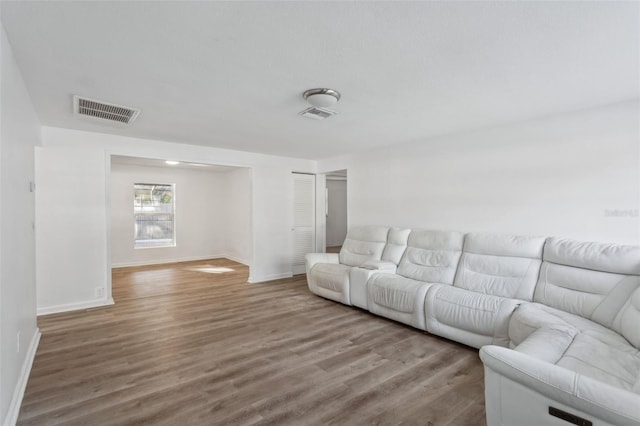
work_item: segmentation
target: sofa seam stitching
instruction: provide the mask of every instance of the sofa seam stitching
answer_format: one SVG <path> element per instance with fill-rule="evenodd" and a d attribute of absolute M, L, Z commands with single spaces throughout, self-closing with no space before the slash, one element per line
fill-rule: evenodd
<path fill-rule="evenodd" d="M 575 356 L 571 355 L 566 355 L 568 348 L 567 348 L 561 357 L 561 359 L 564 358 L 571 358 L 598 370 L 608 375 L 615 377 L 621 381 L 627 384 L 631 382 L 629 382 L 623 378 L 618 376 L 618 375 L 611 373 L 595 365 L 591 364 L 590 364 L 579 358 Z M 635 384 L 635 382 L 633 382 L 630 384 Z M 603 380 L 598 380 L 601 381 Z M 602 382 L 605 383 L 607 382 Z"/>

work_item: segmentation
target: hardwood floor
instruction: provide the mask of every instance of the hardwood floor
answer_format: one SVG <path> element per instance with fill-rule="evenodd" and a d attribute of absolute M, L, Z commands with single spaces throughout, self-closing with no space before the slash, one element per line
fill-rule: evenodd
<path fill-rule="evenodd" d="M 113 270 L 114 306 L 39 317 L 42 335 L 17 424 L 22 425 L 214 425 L 221 424 L 320 425 L 331 424 L 484 425 L 483 371 L 477 350 L 450 342 L 353 308 L 320 298 L 308 292 L 304 275 L 263 284 L 246 284 L 248 268 L 227 259 L 120 269 Z"/>

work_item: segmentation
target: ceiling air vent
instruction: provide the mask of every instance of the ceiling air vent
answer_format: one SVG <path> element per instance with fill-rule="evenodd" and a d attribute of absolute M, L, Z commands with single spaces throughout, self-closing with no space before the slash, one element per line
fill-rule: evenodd
<path fill-rule="evenodd" d="M 135 120 L 141 110 L 123 106 L 76 96 L 74 96 L 74 112 L 79 115 L 94 118 L 118 122 L 118 123 L 129 124 Z"/>
<path fill-rule="evenodd" d="M 337 112 L 329 110 L 324 108 L 316 107 L 311 107 L 306 109 L 299 113 L 301 115 L 305 117 L 320 120 L 324 119 L 337 114 Z"/>

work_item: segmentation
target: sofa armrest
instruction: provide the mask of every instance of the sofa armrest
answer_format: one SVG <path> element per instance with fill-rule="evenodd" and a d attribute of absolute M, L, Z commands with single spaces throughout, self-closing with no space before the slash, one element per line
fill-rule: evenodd
<path fill-rule="evenodd" d="M 395 264 L 390 264 L 394 266 L 393 270 L 389 269 L 368 269 L 361 267 L 355 267 L 350 270 L 350 301 L 352 305 L 359 307 L 363 309 L 368 309 L 367 282 L 373 275 L 380 274 L 391 274 L 395 273 Z"/>
<path fill-rule="evenodd" d="M 613 424 L 640 424 L 640 395 L 628 391 L 582 375 L 570 370 L 538 359 L 521 352 L 497 346 L 489 345 L 481 348 L 480 357 L 486 369 L 491 370 L 500 376 L 522 385 L 553 401 L 575 408 L 583 412 Z"/>
<path fill-rule="evenodd" d="M 381 271 L 395 273 L 397 269 L 397 265 L 391 262 L 384 261 L 378 260 L 368 260 L 358 267 L 365 269 Z"/>
<path fill-rule="evenodd" d="M 576 328 L 560 325 L 552 325 L 540 328 L 532 333 L 521 343 L 512 349 L 525 354 L 538 360 L 550 363 L 555 364 L 562 358 L 569 347 L 572 343 L 577 333 Z"/>
<path fill-rule="evenodd" d="M 339 253 L 309 253 L 304 256 L 305 258 L 306 274 L 308 275 L 311 269 L 315 264 L 320 263 L 326 263 L 339 264 Z"/>

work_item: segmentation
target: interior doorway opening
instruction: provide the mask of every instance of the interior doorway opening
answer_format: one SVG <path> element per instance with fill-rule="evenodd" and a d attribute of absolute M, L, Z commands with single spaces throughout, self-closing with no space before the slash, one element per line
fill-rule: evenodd
<path fill-rule="evenodd" d="M 347 182 L 347 169 L 330 172 L 325 174 L 326 178 L 326 236 L 325 238 L 326 252 L 333 253 L 339 252 L 347 234 L 348 224 L 348 208 L 347 197 L 348 193 Z"/>
<path fill-rule="evenodd" d="M 175 161 L 171 160 L 111 155 L 109 168 L 108 219 L 109 269 L 115 268 L 224 258 L 250 266 L 252 258 L 252 214 L 251 210 L 252 186 L 252 169 L 244 167 Z"/>

